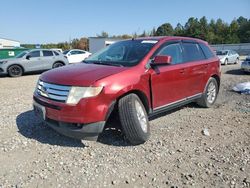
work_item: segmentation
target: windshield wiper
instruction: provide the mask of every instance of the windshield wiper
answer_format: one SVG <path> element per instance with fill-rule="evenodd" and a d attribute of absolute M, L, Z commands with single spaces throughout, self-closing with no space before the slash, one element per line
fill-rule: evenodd
<path fill-rule="evenodd" d="M 100 61 L 96 61 L 92 63 L 94 64 L 105 65 L 112 66 L 116 66 L 123 67 L 123 65 L 119 64 L 111 63 Z"/>

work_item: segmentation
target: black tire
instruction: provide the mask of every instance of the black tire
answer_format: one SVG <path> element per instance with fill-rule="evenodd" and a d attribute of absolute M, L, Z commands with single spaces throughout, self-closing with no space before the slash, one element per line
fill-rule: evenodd
<path fill-rule="evenodd" d="M 150 130 L 148 118 L 147 113 L 143 104 L 139 98 L 136 94 L 129 94 L 119 100 L 118 107 L 119 115 L 123 131 L 124 131 L 126 138 L 131 144 L 136 145 L 141 144 L 145 142 L 149 139 L 150 134 Z"/>
<path fill-rule="evenodd" d="M 225 59 L 224 64 L 224 65 L 228 65 L 228 59 Z"/>
<path fill-rule="evenodd" d="M 55 62 L 52 67 L 53 69 L 56 68 L 63 66 L 64 66 L 64 64 L 60 62 Z"/>
<path fill-rule="evenodd" d="M 21 66 L 17 65 L 11 65 L 8 69 L 8 75 L 11 77 L 18 77 L 23 75 L 23 70 Z"/>
<path fill-rule="evenodd" d="M 239 62 L 239 58 L 237 58 L 234 64 L 238 64 Z"/>
<path fill-rule="evenodd" d="M 208 81 L 205 88 L 204 93 L 203 93 L 201 98 L 197 101 L 197 104 L 202 107 L 208 108 L 212 107 L 212 106 L 215 102 L 217 98 L 218 92 L 218 84 L 215 78 L 211 77 Z"/>

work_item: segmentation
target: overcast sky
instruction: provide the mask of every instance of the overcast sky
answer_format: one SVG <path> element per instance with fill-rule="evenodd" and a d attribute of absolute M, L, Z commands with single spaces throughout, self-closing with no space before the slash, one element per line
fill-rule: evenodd
<path fill-rule="evenodd" d="M 162 24 L 168 22 L 175 27 L 178 22 L 184 25 L 190 16 L 200 18 L 205 15 L 209 20 L 220 18 L 229 23 L 234 19 L 242 16 L 250 19 L 250 0 L 119 0 L 37 0 L 13 0 L 9 1 L 5 0 L 0 2 L 0 38 L 7 38 L 17 40 L 23 43 L 34 43 L 36 44 L 67 41 L 74 38 L 87 37 L 95 36 L 103 31 L 107 32 L 111 35 L 141 33 L 145 30 L 150 31 L 154 27 L 156 28 Z"/>

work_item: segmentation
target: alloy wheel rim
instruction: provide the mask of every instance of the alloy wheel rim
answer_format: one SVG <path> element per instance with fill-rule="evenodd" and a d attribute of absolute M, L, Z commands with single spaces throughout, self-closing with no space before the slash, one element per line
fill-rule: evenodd
<path fill-rule="evenodd" d="M 211 105 L 213 103 L 216 97 L 216 87 L 214 83 L 212 82 L 211 82 L 208 87 L 207 92 L 207 100 Z"/>
<path fill-rule="evenodd" d="M 20 68 L 16 67 L 12 67 L 11 69 L 11 73 L 14 75 L 19 75 L 20 73 Z"/>
<path fill-rule="evenodd" d="M 141 105 L 138 101 L 135 101 L 136 114 L 140 124 L 141 128 L 142 128 L 143 132 L 147 133 L 147 122 L 145 113 Z"/>

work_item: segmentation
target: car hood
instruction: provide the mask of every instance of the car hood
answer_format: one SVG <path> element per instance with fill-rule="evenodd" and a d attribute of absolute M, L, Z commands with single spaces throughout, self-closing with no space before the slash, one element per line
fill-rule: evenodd
<path fill-rule="evenodd" d="M 76 86 L 91 86 L 96 81 L 106 77 L 123 71 L 129 68 L 124 67 L 120 67 L 104 65 L 89 64 L 81 63 L 76 63 L 78 64 L 74 64 L 65 66 L 51 70 L 46 72 L 41 75 L 40 79 L 46 82 L 51 83 L 63 85 Z"/>
<path fill-rule="evenodd" d="M 226 55 L 218 55 L 219 59 L 222 59 L 226 57 Z"/>
<path fill-rule="evenodd" d="M 8 61 L 9 62 L 14 61 L 18 58 L 8 58 L 6 59 L 0 59 L 0 61 Z"/>

